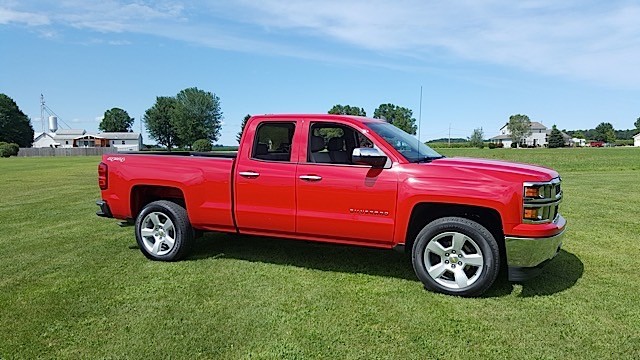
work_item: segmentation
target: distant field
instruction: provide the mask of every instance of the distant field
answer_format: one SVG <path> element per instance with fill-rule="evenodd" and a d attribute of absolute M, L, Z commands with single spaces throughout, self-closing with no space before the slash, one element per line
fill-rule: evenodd
<path fill-rule="evenodd" d="M 96 218 L 94 201 L 100 197 L 95 176 L 98 157 L 30 158 L 0 158 L 0 358 L 95 358 L 332 359 L 424 359 L 447 358 L 536 359 L 549 358 L 584 359 L 596 358 L 629 359 L 640 357 L 640 148 L 606 149 L 439 149 L 444 155 L 497 158 L 556 167 L 564 179 L 565 200 L 560 210 L 570 223 L 563 251 L 549 265 L 542 276 L 523 285 L 512 285 L 501 278 L 484 298 L 465 299 L 426 292 L 415 277 L 409 260 L 395 252 L 282 240 L 213 235 L 201 238 L 191 259 L 177 263 L 159 263 L 146 260 L 136 246 L 132 228 L 119 228 L 114 220 Z"/>

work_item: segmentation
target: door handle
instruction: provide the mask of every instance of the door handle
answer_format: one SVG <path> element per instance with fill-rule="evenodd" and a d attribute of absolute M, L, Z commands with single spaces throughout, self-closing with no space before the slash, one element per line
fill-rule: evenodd
<path fill-rule="evenodd" d="M 323 178 L 321 176 L 313 175 L 302 175 L 298 177 L 300 178 L 299 179 L 307 181 L 319 181 Z"/>
<path fill-rule="evenodd" d="M 257 178 L 260 174 L 256 172 L 252 171 L 242 171 L 244 172 L 239 172 L 239 175 L 246 178 Z"/>

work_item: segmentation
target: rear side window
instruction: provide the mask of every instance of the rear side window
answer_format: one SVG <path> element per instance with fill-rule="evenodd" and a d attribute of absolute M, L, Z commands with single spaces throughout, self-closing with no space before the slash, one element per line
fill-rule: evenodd
<path fill-rule="evenodd" d="M 267 122 L 259 125 L 254 142 L 252 153 L 252 158 L 261 160 L 274 161 L 280 161 L 287 162 L 291 161 L 291 146 L 295 130 L 295 123 L 285 123 Z"/>

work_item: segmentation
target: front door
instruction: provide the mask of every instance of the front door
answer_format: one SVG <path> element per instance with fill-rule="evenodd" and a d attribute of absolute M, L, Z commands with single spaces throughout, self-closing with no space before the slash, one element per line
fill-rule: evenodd
<path fill-rule="evenodd" d="M 306 158 L 301 158 L 297 170 L 296 182 L 297 194 L 297 234 L 354 242 L 369 243 L 373 245 L 389 243 L 393 241 L 397 192 L 397 175 L 392 168 L 384 169 L 374 169 L 369 166 L 355 165 L 351 163 L 351 153 L 354 147 L 373 146 L 373 143 L 357 130 L 345 124 L 317 122 L 308 125 L 308 141 Z"/>

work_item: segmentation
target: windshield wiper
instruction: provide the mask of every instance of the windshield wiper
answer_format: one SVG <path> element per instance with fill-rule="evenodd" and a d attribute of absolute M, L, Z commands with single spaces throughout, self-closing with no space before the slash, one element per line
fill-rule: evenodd
<path fill-rule="evenodd" d="M 411 162 L 415 163 L 427 163 L 437 159 L 440 159 L 446 157 L 442 155 L 439 156 L 426 156 L 422 158 L 417 159 Z"/>

